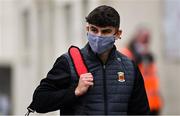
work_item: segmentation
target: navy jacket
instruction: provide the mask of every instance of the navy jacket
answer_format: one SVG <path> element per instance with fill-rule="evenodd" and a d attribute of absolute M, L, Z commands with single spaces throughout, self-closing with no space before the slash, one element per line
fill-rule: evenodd
<path fill-rule="evenodd" d="M 112 50 L 106 63 L 104 65 L 95 53 L 93 53 L 88 43 L 81 51 L 82 54 L 90 72 L 91 72 L 94 78 L 94 86 L 89 88 L 88 92 L 84 95 L 79 97 L 75 96 L 75 89 L 78 83 L 78 78 L 73 68 L 74 68 L 70 58 L 67 53 L 59 57 L 56 61 L 52 69 L 48 73 L 46 78 L 42 79 L 41 83 L 36 89 L 33 96 L 33 101 L 30 107 L 37 112 L 42 113 L 58 110 L 60 109 L 60 114 L 95 115 L 102 115 L 125 114 L 149 114 L 149 106 L 144 86 L 143 78 L 137 66 L 133 62 L 123 55 L 117 51 L 115 47 Z M 124 72 L 125 81 L 122 82 L 118 81 L 118 72 Z"/>

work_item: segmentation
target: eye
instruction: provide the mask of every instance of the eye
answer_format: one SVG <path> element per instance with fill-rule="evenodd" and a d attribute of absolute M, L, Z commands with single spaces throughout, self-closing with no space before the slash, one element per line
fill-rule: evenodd
<path fill-rule="evenodd" d="M 90 31 L 94 33 L 98 33 L 98 30 L 96 28 L 92 27 L 90 27 Z"/>
<path fill-rule="evenodd" d="M 108 34 L 112 32 L 112 30 L 110 29 L 104 29 L 106 30 L 102 30 L 103 35 L 104 34 Z"/>

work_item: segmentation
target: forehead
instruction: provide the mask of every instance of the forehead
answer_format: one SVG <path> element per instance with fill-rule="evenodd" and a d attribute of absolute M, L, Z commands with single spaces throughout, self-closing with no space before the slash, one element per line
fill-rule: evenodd
<path fill-rule="evenodd" d="M 89 24 L 87 25 L 91 28 L 94 28 L 102 30 L 110 29 L 113 30 L 116 28 L 111 26 L 101 27 L 95 25 Z"/>

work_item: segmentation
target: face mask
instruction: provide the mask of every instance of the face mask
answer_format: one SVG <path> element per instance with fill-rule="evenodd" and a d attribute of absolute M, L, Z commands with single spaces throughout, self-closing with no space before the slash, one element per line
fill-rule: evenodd
<path fill-rule="evenodd" d="M 103 36 L 98 36 L 88 33 L 88 39 L 91 49 L 96 53 L 100 54 L 113 47 L 113 46 L 115 42 L 115 37 L 113 36 L 107 36 L 109 37 Z"/>

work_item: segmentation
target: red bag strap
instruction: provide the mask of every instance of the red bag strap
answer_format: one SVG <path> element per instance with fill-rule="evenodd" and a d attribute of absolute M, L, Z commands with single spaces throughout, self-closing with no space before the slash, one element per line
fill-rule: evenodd
<path fill-rule="evenodd" d="M 81 73 L 82 74 L 87 73 L 89 72 L 87 66 L 84 61 L 83 57 L 79 48 L 75 46 L 71 46 L 68 51 L 69 54 L 73 63 L 75 70 L 75 71 L 80 78 Z"/>

